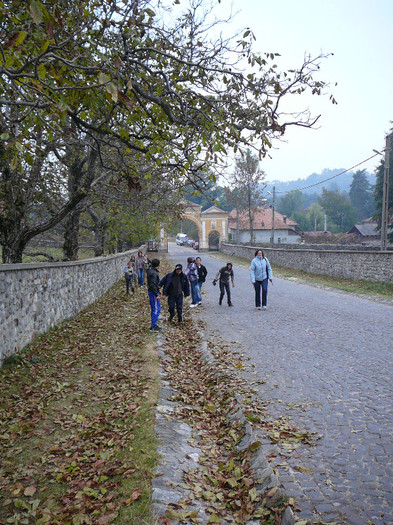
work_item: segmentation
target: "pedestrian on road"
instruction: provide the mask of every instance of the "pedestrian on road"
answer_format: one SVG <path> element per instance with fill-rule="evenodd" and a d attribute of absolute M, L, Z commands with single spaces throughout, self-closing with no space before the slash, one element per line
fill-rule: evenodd
<path fill-rule="evenodd" d="M 138 283 L 140 287 L 144 285 L 144 270 L 145 256 L 144 256 L 142 251 L 138 251 L 138 254 L 136 260 L 136 267 L 138 275 Z"/>
<path fill-rule="evenodd" d="M 264 255 L 263 250 L 259 249 L 255 251 L 255 258 L 251 261 L 250 272 L 251 283 L 253 284 L 255 292 L 255 305 L 258 310 L 267 310 L 268 279 L 272 284 L 273 273 L 269 261 Z M 262 307 L 261 304 L 261 290 L 262 292 Z"/>
<path fill-rule="evenodd" d="M 134 289 L 132 280 L 133 278 L 133 272 L 131 260 L 127 263 L 127 264 L 124 269 L 124 272 L 126 284 L 126 294 L 129 295 L 130 286 L 133 294 L 134 293 Z"/>
<path fill-rule="evenodd" d="M 178 323 L 182 322 L 183 318 L 183 293 L 186 298 L 190 295 L 190 288 L 188 279 L 183 272 L 183 268 L 181 264 L 176 264 L 174 271 L 165 275 L 161 280 L 159 284 L 159 288 L 163 287 L 162 292 L 162 298 L 168 297 L 169 316 L 168 321 L 172 322 L 175 315 L 175 307 L 177 313 Z"/>
<path fill-rule="evenodd" d="M 158 259 L 153 259 L 151 262 L 151 266 L 148 271 L 147 275 L 148 293 L 151 311 L 151 323 L 150 330 L 156 332 L 161 331 L 157 324 L 159 316 L 161 311 L 160 296 L 159 285 L 160 281 L 158 269 L 160 262 Z"/>
<path fill-rule="evenodd" d="M 220 293 L 219 301 L 219 305 L 221 305 L 226 291 L 228 306 L 233 306 L 231 300 L 230 279 L 232 283 L 232 287 L 234 287 L 234 277 L 233 266 L 231 262 L 229 262 L 218 271 L 213 281 L 213 285 L 216 285 L 217 281 L 219 281 Z"/>
<path fill-rule="evenodd" d="M 200 298 L 199 304 L 203 303 L 202 302 L 201 290 L 202 286 L 206 279 L 207 273 L 208 273 L 206 267 L 202 264 L 201 257 L 197 256 L 199 257 L 196 257 L 195 262 L 197 267 L 198 275 L 199 300 Z"/>
<path fill-rule="evenodd" d="M 188 257 L 187 260 L 188 265 L 184 273 L 189 280 L 191 289 L 192 305 L 191 303 L 190 308 L 196 307 L 201 303 L 201 299 L 198 284 L 198 272 L 194 257 Z"/>

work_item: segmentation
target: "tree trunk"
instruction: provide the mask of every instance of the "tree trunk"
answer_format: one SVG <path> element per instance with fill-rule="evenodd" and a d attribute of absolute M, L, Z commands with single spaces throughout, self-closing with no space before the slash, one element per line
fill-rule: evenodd
<path fill-rule="evenodd" d="M 104 254 L 105 246 L 105 226 L 101 224 L 100 224 L 94 232 L 95 238 L 94 253 L 95 257 L 99 257 L 103 255 Z"/>
<path fill-rule="evenodd" d="M 22 258 L 25 245 L 21 245 L 18 241 L 14 243 L 8 242 L 2 246 L 2 260 L 3 264 L 15 264 L 22 263 Z"/>
<path fill-rule="evenodd" d="M 240 227 L 239 226 L 239 209 L 240 208 L 236 207 L 236 243 L 239 244 Z"/>
<path fill-rule="evenodd" d="M 79 234 L 80 212 L 78 207 L 70 213 L 66 221 L 65 226 L 64 238 L 63 251 L 65 260 L 77 260 L 79 247 Z"/>
<path fill-rule="evenodd" d="M 253 221 L 254 217 L 250 202 L 249 203 L 248 211 L 249 219 L 249 226 L 250 240 L 251 246 L 254 242 L 253 223 Z"/>
<path fill-rule="evenodd" d="M 2 221 L 2 230 L 1 234 L 2 240 L 2 262 L 5 264 L 13 264 L 22 263 L 23 252 L 30 238 L 25 238 L 23 225 L 24 221 L 23 215 L 15 205 L 13 212 L 6 220 Z"/>
<path fill-rule="evenodd" d="M 24 216 L 28 200 L 22 190 L 19 191 L 19 179 L 12 177 L 11 169 L 9 169 L 2 156 L 2 151 L 0 146 L 0 165 L 4 178 L 5 183 L 2 188 L 2 195 L 4 210 L 4 216 L 0 215 L 0 242 L 3 248 L 2 253 L 2 259 L 3 263 L 10 263 L 14 264 L 22 262 L 23 251 L 30 240 L 36 236 L 47 231 L 55 226 L 69 214 L 86 196 L 91 187 L 95 172 L 95 166 L 98 155 L 96 150 L 92 149 L 89 155 L 87 173 L 83 185 L 70 193 L 70 197 L 56 213 L 40 223 L 29 227 L 25 223 Z M 28 190 L 27 195 L 33 193 L 34 187 L 33 184 Z M 78 224 L 79 222 L 79 212 L 78 214 Z"/>

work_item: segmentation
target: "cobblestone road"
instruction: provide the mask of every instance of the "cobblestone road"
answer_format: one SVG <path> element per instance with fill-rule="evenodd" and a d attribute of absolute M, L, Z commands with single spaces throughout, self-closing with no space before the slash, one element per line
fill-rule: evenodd
<path fill-rule="evenodd" d="M 265 381 L 258 388 L 260 398 L 267 402 L 270 418 L 290 417 L 293 424 L 308 431 L 322 435 L 314 448 L 303 444 L 292 454 L 264 440 L 266 454 L 274 452 L 278 455 L 273 464 L 288 495 L 296 498 L 300 518 L 341 524 L 368 525 L 393 525 L 393 305 L 290 280 L 275 278 L 273 285 L 269 285 L 268 311 L 259 311 L 254 308 L 253 292 L 247 267 L 235 267 L 234 309 L 218 305 L 218 289 L 210 284 L 215 273 L 224 263 L 206 254 L 200 254 L 210 274 L 204 287 L 203 306 L 198 308 L 196 315 L 203 317 L 208 325 L 207 337 L 213 338 L 217 335 L 237 348 L 241 346 L 251 365 L 250 382 Z M 197 255 L 191 250 L 170 245 L 169 259 L 184 264 L 188 255 Z"/>

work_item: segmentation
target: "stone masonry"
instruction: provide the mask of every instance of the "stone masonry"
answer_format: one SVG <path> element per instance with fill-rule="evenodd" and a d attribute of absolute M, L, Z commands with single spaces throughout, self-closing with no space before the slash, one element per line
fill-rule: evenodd
<path fill-rule="evenodd" d="M 102 296 L 109 288 L 123 276 L 123 269 L 132 254 L 136 254 L 137 249 L 112 256 L 69 262 L 25 264 L 8 264 L 0 265 L 0 366 L 6 356 L 10 356 L 20 350 L 36 337 L 62 321 L 70 318 Z"/>
<path fill-rule="evenodd" d="M 340 250 L 317 250 L 303 249 L 299 250 L 276 248 L 263 248 L 264 254 L 273 265 L 297 269 L 316 274 L 326 275 L 339 278 L 380 282 L 393 282 L 393 251 L 362 251 Z M 256 247 L 221 243 L 221 251 L 228 254 L 246 258 L 250 260 L 254 257 Z"/>

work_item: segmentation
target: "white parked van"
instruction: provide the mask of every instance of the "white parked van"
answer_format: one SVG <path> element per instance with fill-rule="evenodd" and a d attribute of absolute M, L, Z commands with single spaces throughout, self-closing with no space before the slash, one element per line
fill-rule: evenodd
<path fill-rule="evenodd" d="M 176 244 L 181 246 L 186 245 L 187 245 L 188 238 L 187 234 L 182 233 L 178 233 L 176 236 Z"/>

